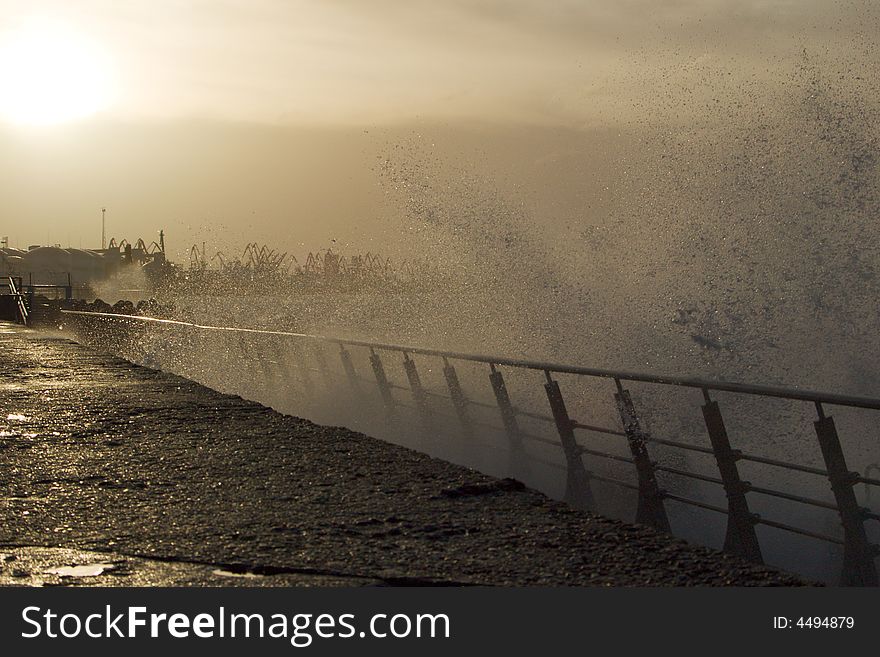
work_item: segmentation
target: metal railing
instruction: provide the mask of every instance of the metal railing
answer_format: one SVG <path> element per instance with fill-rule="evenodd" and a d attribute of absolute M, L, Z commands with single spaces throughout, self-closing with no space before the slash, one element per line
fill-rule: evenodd
<path fill-rule="evenodd" d="M 263 336 L 336 345 L 344 374 L 353 390 L 361 390 L 366 381 L 375 386 L 390 417 L 397 407 L 410 408 L 419 415 L 429 428 L 440 403 L 448 404 L 447 413 L 457 421 L 464 436 L 472 436 L 479 423 L 471 409 L 490 407 L 498 413 L 501 427 L 491 426 L 506 435 L 511 460 L 522 458 L 524 441 L 550 443 L 561 449 L 566 477 L 564 500 L 582 509 L 596 510 L 594 482 L 601 482 L 637 492 L 636 521 L 668 533 L 671 529 L 665 502 L 670 501 L 723 514 L 727 519 L 723 550 L 758 564 L 764 561 L 755 526 L 760 525 L 843 546 L 842 585 L 877 586 L 877 545 L 870 543 L 865 525 L 868 520 L 880 520 L 880 516 L 859 505 L 854 488 L 858 483 L 868 487 L 880 486 L 879 480 L 849 470 L 835 424 L 826 406 L 880 410 L 880 399 L 770 386 L 594 368 L 292 332 L 207 325 L 165 319 L 109 313 L 62 311 L 77 329 L 98 334 L 106 323 L 154 325 L 243 336 Z M 816 418 L 813 424 L 824 467 L 813 467 L 742 451 L 732 446 L 719 403 L 712 396 L 715 392 L 807 402 L 815 406 Z M 653 437 L 644 429 L 627 384 L 632 382 L 701 390 L 701 409 L 708 441 L 703 445 Z M 556 375 L 562 374 L 614 381 L 614 403 L 621 422 L 620 427 L 607 427 L 577 422 L 571 418 Z M 838 537 L 757 515 L 749 509 L 750 495 L 761 495 L 800 505 L 834 511 L 839 515 L 842 531 Z M 740 464 L 746 462 L 828 479 L 835 501 L 831 502 L 770 487 L 753 485 L 741 477 Z M 514 405 L 501 368 L 538 371 L 544 374 L 543 386 L 550 414 L 525 411 Z M 648 452 L 652 445 L 715 457 L 717 477 L 658 463 Z M 663 490 L 658 481 L 657 472 L 721 487 L 727 504 L 719 505 Z M 480 402 L 466 394 L 454 365 L 460 361 L 485 366 L 495 404 Z M 446 392 L 429 391 L 422 383 L 414 356 L 440 359 Z M 608 476 L 586 469 L 584 456 L 624 463 L 633 468 L 634 482 Z M 586 431 L 618 438 L 629 448 L 626 456 L 582 445 L 577 438 Z M 401 355 L 407 386 L 391 382 L 381 356 L 392 353 Z M 521 419 L 552 423 L 558 435 L 558 442 L 526 432 L 521 426 Z M 351 349 L 366 349 L 371 380 L 357 374 Z M 315 353 L 319 371 L 327 372 L 326 354 Z M 412 403 L 407 403 L 394 393 L 407 391 Z M 305 368 L 303 375 L 309 377 L 312 368 Z"/>
<path fill-rule="evenodd" d="M 21 286 L 21 279 L 10 276 L 7 279 L 7 285 L 9 289 L 9 294 L 15 298 L 19 322 L 24 325 L 27 326 L 29 322 L 29 315 L 24 293 L 20 292 Z"/>
<path fill-rule="evenodd" d="M 47 296 L 51 293 L 53 299 L 57 299 L 62 298 L 70 301 L 73 297 L 73 286 L 70 284 L 63 285 L 49 284 L 38 284 L 28 283 L 20 287 L 20 291 L 33 297 L 38 294 Z"/>

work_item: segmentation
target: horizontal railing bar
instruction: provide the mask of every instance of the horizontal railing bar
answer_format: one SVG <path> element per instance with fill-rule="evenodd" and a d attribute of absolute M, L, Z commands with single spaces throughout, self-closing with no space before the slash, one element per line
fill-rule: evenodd
<path fill-rule="evenodd" d="M 679 476 L 708 482 L 716 484 L 723 485 L 723 481 L 721 479 L 697 473 L 690 472 L 662 465 L 655 465 L 654 470 L 665 472 Z"/>
<path fill-rule="evenodd" d="M 827 477 L 829 473 L 822 469 L 799 465 L 751 454 L 739 452 L 739 458 L 742 460 L 760 463 L 816 475 Z"/>
<path fill-rule="evenodd" d="M 423 388 L 425 395 L 436 398 L 440 399 L 449 400 L 451 401 L 451 397 L 449 395 Z"/>
<path fill-rule="evenodd" d="M 482 447 L 496 450 L 500 447 L 498 443 L 476 438 L 472 438 L 468 440 L 468 445 L 478 445 Z M 423 409 L 414 404 L 395 400 L 394 406 L 402 408 L 408 411 L 422 412 Z M 448 420 L 459 420 L 456 416 L 450 413 L 435 409 L 432 409 L 432 414 Z M 471 421 L 471 424 L 478 426 L 483 426 L 490 429 L 501 431 L 502 429 L 494 425 L 477 421 Z M 529 460 L 533 460 L 541 462 L 543 460 L 530 454 L 528 456 Z M 551 441 L 546 441 L 555 446 L 559 445 Z"/>
<path fill-rule="evenodd" d="M 875 479 L 866 477 L 860 475 L 854 479 L 858 483 L 876 486 L 880 486 L 880 480 Z"/>
<path fill-rule="evenodd" d="M 485 402 L 478 400 L 468 398 L 466 401 L 468 405 L 472 405 L 481 408 L 494 410 L 497 409 L 497 403 L 493 403 Z"/>
<path fill-rule="evenodd" d="M 474 406 L 486 409 L 495 410 L 498 408 L 496 403 L 483 402 L 475 399 L 468 398 L 463 401 L 469 406 Z M 424 391 L 426 395 L 448 401 L 452 401 L 452 398 L 447 394 L 426 389 Z M 409 387 L 405 386 L 401 386 L 402 389 L 409 390 Z"/>
<path fill-rule="evenodd" d="M 471 399 L 466 399 L 464 403 L 489 409 L 497 409 L 497 405 L 495 404 L 486 403 Z M 432 397 L 449 401 L 453 401 L 449 395 L 427 389 L 424 389 L 425 394 Z M 388 384 L 390 388 L 409 391 L 411 390 L 409 386 L 397 384 L 389 380 Z M 503 430 L 504 429 L 498 426 L 499 430 Z"/>
<path fill-rule="evenodd" d="M 658 438 L 651 436 L 644 436 L 645 441 L 674 447 L 686 450 L 698 452 L 706 454 L 714 455 L 713 449 L 709 448 L 665 439 Z"/>
<path fill-rule="evenodd" d="M 818 500 L 761 487 L 748 484 L 747 489 L 748 491 L 801 503 L 831 510 L 838 511 L 838 507 L 834 504 Z"/>
<path fill-rule="evenodd" d="M 547 444 L 556 447 L 561 447 L 560 443 L 551 439 L 524 431 L 519 431 L 518 435 L 522 438 Z M 475 419 L 470 419 L 468 423 L 499 432 L 504 432 L 504 427 Z M 457 419 L 454 415 L 442 412 L 432 408 L 432 412 L 450 419 Z M 418 409 L 418 407 L 412 405 L 408 405 L 396 402 L 397 405 L 412 409 Z M 410 389 L 404 387 L 405 390 Z"/>
<path fill-rule="evenodd" d="M 520 432 L 520 437 L 537 442 L 549 445 L 558 448 L 560 447 L 560 443 L 543 437 L 537 436 L 533 434 Z M 499 432 L 503 431 L 503 428 L 486 422 L 471 419 L 469 423 L 475 426 L 484 428 Z M 496 443 L 490 443 L 486 441 L 478 441 L 483 444 L 491 447 L 497 449 L 501 446 Z M 530 454 L 528 458 L 539 462 L 543 462 L 543 460 Z M 451 415 L 446 415 L 451 419 L 456 419 Z"/>
<path fill-rule="evenodd" d="M 637 491 L 639 490 L 638 485 L 613 478 L 600 475 L 590 472 L 588 475 L 589 479 L 600 481 L 611 484 Z"/>
<path fill-rule="evenodd" d="M 579 445 L 581 454 L 587 454 L 598 457 L 616 461 L 625 462 L 631 464 L 635 461 L 630 457 L 615 455 L 590 449 Z"/>
<path fill-rule="evenodd" d="M 836 544 L 843 545 L 844 541 L 838 538 L 806 530 L 779 522 L 757 517 L 754 522 L 761 524 L 783 530 Z M 728 513 L 727 509 L 706 503 L 668 493 L 664 493 L 664 498 L 695 506 L 727 515 Z"/>
<path fill-rule="evenodd" d="M 717 512 L 726 515 L 728 514 L 728 510 L 724 508 L 707 503 L 679 496 L 664 491 L 663 495 L 664 499 L 668 499 L 689 505 L 698 507 Z"/>
<path fill-rule="evenodd" d="M 425 394 L 428 396 L 449 401 L 453 401 L 449 395 L 427 389 L 424 389 Z M 486 403 L 466 398 L 465 403 L 471 405 L 478 406 L 489 409 L 495 409 L 498 407 L 494 404 Z M 388 384 L 390 388 L 408 391 L 411 390 L 409 386 L 397 384 L 389 380 Z M 499 431 L 504 428 L 498 427 Z"/>
<path fill-rule="evenodd" d="M 500 432 L 504 431 L 503 427 L 479 420 L 470 418 L 469 423 L 477 427 L 485 428 L 493 431 Z M 519 435 L 524 438 L 548 444 L 554 447 L 560 447 L 559 443 L 543 437 L 536 436 L 532 434 L 521 432 Z M 481 443 L 496 449 L 500 447 L 497 443 L 490 443 L 486 441 L 480 441 Z M 536 457 L 529 455 L 530 459 L 536 459 Z M 453 416 L 449 415 L 448 417 L 452 418 Z"/>
<path fill-rule="evenodd" d="M 545 414 L 527 411 L 516 408 L 514 408 L 514 414 L 522 416 L 527 417 L 538 420 L 552 423 L 556 421 L 554 418 Z"/>
<path fill-rule="evenodd" d="M 557 441 L 541 436 L 520 430 L 517 435 L 523 438 L 532 440 L 538 442 L 545 443 L 555 447 L 561 447 L 561 444 Z M 497 431 L 503 431 L 504 429 L 499 427 L 495 427 Z"/>
<path fill-rule="evenodd" d="M 353 346 L 448 358 L 490 364 L 551 372 L 674 386 L 822 403 L 826 404 L 880 410 L 880 399 L 801 389 L 684 377 L 567 365 L 558 363 L 545 362 L 410 346 L 273 330 L 204 325 L 175 320 L 111 313 L 62 310 L 62 313 L 114 319 L 123 319 L 183 326 L 205 330 L 238 332 L 303 338 Z"/>
<path fill-rule="evenodd" d="M 783 523 L 762 518 L 757 518 L 756 523 L 813 538 L 840 545 L 844 545 L 844 540 L 842 539 L 806 530 Z"/>
<path fill-rule="evenodd" d="M 572 427 L 578 429 L 599 433 L 620 436 L 625 437 L 626 435 L 624 431 L 607 428 L 593 425 L 589 425 L 578 422 L 572 422 Z"/>
<path fill-rule="evenodd" d="M 836 544 L 843 545 L 844 541 L 838 538 L 806 530 L 779 522 L 757 517 L 756 516 L 755 523 L 760 524 Z M 664 498 L 672 500 L 724 514 L 728 514 L 727 509 L 713 505 L 682 497 L 668 493 L 664 493 Z"/>
<path fill-rule="evenodd" d="M 482 440 L 478 438 L 470 438 L 466 441 L 468 446 L 478 445 L 478 446 L 492 450 L 497 450 L 503 447 L 497 442 L 491 442 L 487 440 Z M 432 410 L 432 413 L 451 421 L 458 421 L 459 418 L 455 415 L 444 411 Z M 486 422 L 470 421 L 475 426 L 483 426 L 500 432 L 499 428 Z M 551 462 L 543 460 L 532 454 L 527 454 L 529 461 L 535 461 L 549 465 L 553 465 Z M 406 408 L 413 410 L 420 410 L 417 406 L 410 405 Z M 550 444 L 558 447 L 558 444 L 551 441 L 546 441 Z"/>

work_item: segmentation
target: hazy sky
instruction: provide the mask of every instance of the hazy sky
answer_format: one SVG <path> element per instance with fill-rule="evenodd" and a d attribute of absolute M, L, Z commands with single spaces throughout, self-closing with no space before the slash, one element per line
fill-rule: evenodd
<path fill-rule="evenodd" d="M 335 231 L 383 213 L 370 164 L 419 125 L 441 124 L 443 136 L 468 123 L 508 131 L 507 139 L 522 143 L 528 125 L 586 133 L 621 124 L 708 75 L 772 80 L 775 69 L 807 48 L 829 59 L 875 37 L 876 13 L 872 0 L 553 0 L 136 0 L 0 1 L 0 117 L 0 235 L 11 235 L 19 245 L 49 240 L 94 246 L 94 218 L 102 205 L 110 206 L 120 236 L 133 237 L 172 223 L 182 240 L 196 239 L 200 225 L 239 226 L 246 213 L 261 236 L 279 232 L 297 215 L 297 234 L 308 240 L 329 240 Z M 561 139 L 536 133 L 525 140 L 523 171 L 534 176 L 534 163 L 558 159 Z M 498 133 L 484 140 L 470 132 L 472 149 L 504 149 Z M 449 157 L 468 149 L 461 140 L 437 146 Z"/>
<path fill-rule="evenodd" d="M 110 114 L 130 118 L 193 116 L 268 122 L 409 120 L 416 116 L 473 116 L 535 120 L 588 120 L 605 98 L 626 92 L 629 70 L 662 53 L 693 58 L 734 53 L 767 60 L 789 48 L 791 39 L 808 44 L 820 34 L 830 46 L 864 21 L 862 3 L 809 0 L 451 0 L 141 0 L 18 1 L 2 0 L 0 4 L 0 39 L 10 37 L 26 23 L 41 20 L 58 22 L 91 44 L 112 77 Z"/>

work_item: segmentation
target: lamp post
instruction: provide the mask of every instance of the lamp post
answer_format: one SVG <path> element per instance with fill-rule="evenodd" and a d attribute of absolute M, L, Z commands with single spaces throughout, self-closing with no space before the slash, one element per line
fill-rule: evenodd
<path fill-rule="evenodd" d="M 106 250 L 106 243 L 105 222 L 105 218 L 106 208 L 102 207 L 101 211 L 102 213 L 102 239 L 101 246 L 102 250 Z"/>

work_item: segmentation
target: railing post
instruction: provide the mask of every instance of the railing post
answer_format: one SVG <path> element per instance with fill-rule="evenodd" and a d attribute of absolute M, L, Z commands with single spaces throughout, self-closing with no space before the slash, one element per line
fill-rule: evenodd
<path fill-rule="evenodd" d="M 844 532 L 844 554 L 841 584 L 845 586 L 878 586 L 878 576 L 874 560 L 875 554 L 873 547 L 868 540 L 864 525 L 863 511 L 859 506 L 853 489 L 859 474 L 848 470 L 833 418 L 824 414 L 822 403 L 816 402 L 818 418 L 814 425 L 828 474 L 830 485 L 836 501 Z"/>
<path fill-rule="evenodd" d="M 664 532 L 672 532 L 663 501 L 663 494 L 657 482 L 653 463 L 650 459 L 645 444 L 645 435 L 640 426 L 629 391 L 623 388 L 620 380 L 615 378 L 615 382 L 618 392 L 614 395 L 636 469 L 638 480 L 638 500 L 635 522 L 645 524 Z"/>
<path fill-rule="evenodd" d="M 473 437 L 473 428 L 471 424 L 468 409 L 468 401 L 462 390 L 455 368 L 448 361 L 446 357 L 443 358 L 444 366 L 443 372 L 446 381 L 452 403 L 460 423 L 463 434 L 467 439 Z"/>
<path fill-rule="evenodd" d="M 353 392 L 360 393 L 360 387 L 351 357 L 349 352 L 344 345 L 340 344 L 340 358 L 345 372 Z"/>
<path fill-rule="evenodd" d="M 291 352 L 290 350 L 292 365 L 293 369 L 301 375 L 301 384 L 306 396 L 311 399 L 316 396 L 316 392 L 314 388 L 311 372 L 307 360 L 299 346 L 295 343 L 291 345 Z"/>
<path fill-rule="evenodd" d="M 10 293 L 16 304 L 20 323 L 25 326 L 29 325 L 28 310 L 28 306 L 33 309 L 33 303 L 25 305 L 23 289 L 20 283 L 17 288 L 13 277 L 9 277 L 7 278 Z"/>
<path fill-rule="evenodd" d="M 175 336 L 175 344 L 178 351 L 174 359 L 172 368 L 175 373 L 194 379 L 198 378 L 197 369 L 197 358 L 195 354 L 193 334 L 194 330 L 188 325 L 169 327 Z M 122 319 L 113 319 L 111 331 L 115 341 L 113 348 L 114 353 L 119 353 L 123 335 L 134 329 Z M 204 353 L 199 349 L 199 355 Z"/>
<path fill-rule="evenodd" d="M 319 369 L 324 374 L 324 383 L 328 391 L 332 394 L 335 392 L 334 385 L 335 378 L 328 364 L 326 355 L 320 343 L 315 345 L 314 352 L 316 361 Z"/>
<path fill-rule="evenodd" d="M 285 404 L 288 390 L 293 388 L 293 379 L 290 375 L 290 366 L 288 356 L 288 345 L 282 336 L 278 335 L 268 336 L 268 342 L 271 348 L 274 352 L 273 356 L 275 360 L 275 368 L 272 376 L 273 380 L 272 387 L 270 391 L 274 391 L 280 404 Z"/>
<path fill-rule="evenodd" d="M 249 355 L 244 338 L 244 334 L 236 332 L 232 334 L 236 337 L 237 349 L 239 358 L 238 367 L 244 374 L 244 380 L 247 385 L 253 385 L 252 374 L 248 361 Z M 166 345 L 170 344 L 169 340 Z M 167 324 L 165 328 L 167 329 Z"/>
<path fill-rule="evenodd" d="M 596 511 L 595 502 L 590 485 L 588 473 L 583 465 L 582 451 L 575 438 L 573 424 L 568 414 L 558 382 L 553 380 L 549 371 L 544 371 L 547 381 L 544 386 L 560 438 L 566 460 L 567 470 L 565 501 L 573 506 L 590 511 Z"/>
<path fill-rule="evenodd" d="M 260 364 L 260 368 L 263 376 L 263 383 L 264 389 L 269 390 L 274 389 L 273 373 L 270 361 L 270 354 L 266 344 L 265 336 L 254 334 L 253 345 L 253 349 L 255 353 L 255 357 Z"/>
<path fill-rule="evenodd" d="M 246 393 L 252 394 L 255 389 L 259 388 L 260 383 L 254 365 L 254 359 L 259 360 L 259 356 L 254 356 L 252 347 L 249 342 L 245 333 L 238 333 L 238 339 L 242 357 L 242 368 L 246 373 L 245 383 L 251 389 Z M 264 378 L 267 370 L 264 363 L 260 363 Z"/>
<path fill-rule="evenodd" d="M 728 520 L 723 550 L 755 563 L 763 564 L 763 558 L 755 530 L 755 524 L 758 518 L 750 512 L 745 494 L 749 489 L 749 482 L 743 482 L 739 475 L 737 464 L 740 454 L 732 449 L 718 403 L 712 400 L 707 389 L 703 389 L 705 404 L 701 407 L 715 458 L 728 502 Z"/>
<path fill-rule="evenodd" d="M 408 353 L 404 352 L 404 360 L 403 364 L 416 406 L 419 408 L 426 429 L 430 429 L 432 424 L 432 417 L 426 394 L 420 380 L 415 361 L 411 359 Z"/>
<path fill-rule="evenodd" d="M 232 333 L 224 331 L 220 333 L 221 351 L 221 357 L 223 364 L 224 385 L 230 385 L 231 375 L 239 369 L 239 364 L 235 362 L 233 352 L 235 347 Z M 161 337 L 161 325 L 158 325 L 154 339 L 153 352 L 157 354 L 155 358 L 160 358 L 164 350 L 164 343 Z"/>
<path fill-rule="evenodd" d="M 395 401 L 393 395 L 383 364 L 379 355 L 372 347 L 370 350 L 370 361 L 372 368 L 382 400 L 389 418 L 393 415 L 395 408 Z"/>
<path fill-rule="evenodd" d="M 524 453 L 521 434 L 515 411 L 513 407 L 501 372 L 497 370 L 495 363 L 490 363 L 491 370 L 489 378 L 500 414 L 509 442 L 509 471 L 518 472 L 525 470 Z"/>

